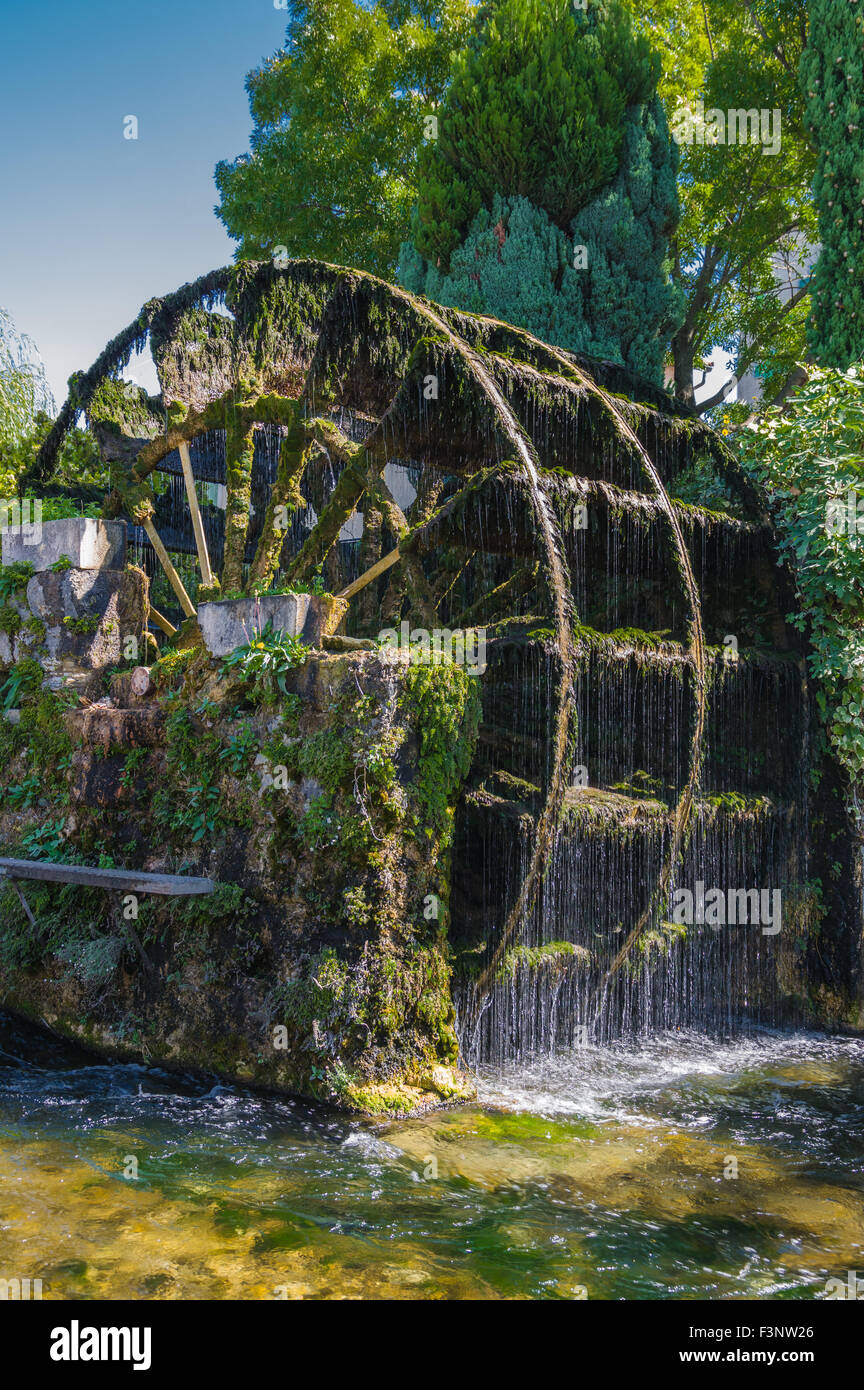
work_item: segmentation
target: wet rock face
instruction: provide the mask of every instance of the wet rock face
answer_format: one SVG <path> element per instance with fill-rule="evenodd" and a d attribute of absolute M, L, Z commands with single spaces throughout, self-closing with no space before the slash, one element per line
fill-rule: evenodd
<path fill-rule="evenodd" d="M 454 669 L 420 676 L 369 651 L 314 655 L 288 677 L 288 693 L 256 704 L 199 649 L 169 701 L 164 690 L 131 707 L 96 705 L 57 717 L 71 748 L 63 791 L 63 843 L 87 864 L 107 855 L 115 866 L 210 877 L 219 884 L 213 895 L 184 899 L 142 898 L 132 906 L 91 891 L 62 904 L 61 942 L 46 938 L 0 948 L 0 1003 L 39 1017 L 102 1052 L 139 1057 L 326 1100 L 345 1108 L 373 1113 L 405 1113 L 471 1095 L 471 1081 L 459 1070 L 447 943 L 450 837 L 455 806 L 477 731 L 470 676 Z M 57 889 L 33 885 L 38 920 L 56 911 Z M 27 826 L 0 811 L 0 840 L 9 841 Z M 114 700 L 125 687 L 119 677 L 110 688 Z M 33 811 L 42 824 L 51 812 Z"/>

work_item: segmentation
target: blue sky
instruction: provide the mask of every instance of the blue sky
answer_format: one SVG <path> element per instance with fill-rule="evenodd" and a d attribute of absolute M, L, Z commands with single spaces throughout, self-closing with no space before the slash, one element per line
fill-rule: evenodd
<path fill-rule="evenodd" d="M 39 0 L 0 0 L 0 305 L 10 311 L 19 333 L 31 335 L 41 353 L 58 407 L 65 398 L 69 373 L 89 366 L 108 340 L 134 317 L 142 303 L 232 259 L 235 245 L 214 213 L 216 161 L 247 151 L 251 124 L 244 84 L 245 74 L 283 44 L 287 14 L 268 0 L 80 0 L 75 4 L 40 5 Z M 152 366 L 133 362 L 128 373 L 151 390 L 158 389 Z M 726 378 L 726 353 L 715 352 L 716 367 L 701 395 Z M 138 118 L 138 140 L 124 139 L 124 117 Z"/>
<path fill-rule="evenodd" d="M 234 244 L 215 215 L 214 163 L 247 150 L 251 127 L 244 75 L 283 43 L 287 15 L 269 0 L 84 0 L 74 4 L 41 4 L 35 0 L 0 0 L 0 304 L 12 314 L 19 332 L 31 334 L 41 352 L 58 405 L 63 401 L 70 372 L 89 366 L 109 338 L 132 319 L 143 302 L 232 259 Z M 123 139 L 123 118 L 138 116 L 139 139 Z M 150 387 L 145 372 L 131 368 Z"/>

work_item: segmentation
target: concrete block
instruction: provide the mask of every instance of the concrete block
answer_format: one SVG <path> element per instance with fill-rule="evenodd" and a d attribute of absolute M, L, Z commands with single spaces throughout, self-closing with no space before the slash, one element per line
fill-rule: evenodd
<path fill-rule="evenodd" d="M 127 529 L 125 523 L 86 518 L 70 518 L 40 523 L 0 528 L 3 565 L 29 561 L 36 572 L 50 570 L 65 554 L 76 569 L 123 569 L 126 562 Z"/>
<path fill-rule="evenodd" d="M 274 631 L 282 631 L 294 637 L 301 637 L 311 646 L 319 646 L 323 634 L 331 631 L 341 620 L 347 605 L 344 600 L 300 593 L 204 603 L 198 607 L 198 620 L 205 646 L 213 657 L 223 657 L 252 640 L 270 623 Z"/>

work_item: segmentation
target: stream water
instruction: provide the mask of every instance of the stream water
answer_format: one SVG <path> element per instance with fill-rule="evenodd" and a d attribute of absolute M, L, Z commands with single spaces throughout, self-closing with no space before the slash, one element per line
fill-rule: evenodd
<path fill-rule="evenodd" d="M 128 1065 L 106 1065 L 0 1014 L 0 1278 L 42 1278 L 44 1298 L 151 1298 L 646 1299 L 825 1298 L 825 1281 L 864 1263 L 864 1042 L 818 1035 L 761 1034 L 723 1041 L 680 1032 L 640 1045 L 605 1045 L 481 1075 L 481 1103 L 405 1122 L 361 1123 L 309 1105 Z"/>

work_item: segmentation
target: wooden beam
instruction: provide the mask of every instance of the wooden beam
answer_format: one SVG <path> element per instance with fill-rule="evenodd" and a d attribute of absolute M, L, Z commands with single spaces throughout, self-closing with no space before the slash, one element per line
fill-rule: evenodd
<path fill-rule="evenodd" d="M 38 925 L 36 920 L 19 885 L 16 881 L 11 880 L 14 889 L 21 903 L 23 909 L 32 927 L 38 930 Z"/>
<path fill-rule="evenodd" d="M 144 517 L 141 522 L 153 547 L 178 598 L 185 614 L 190 617 L 196 617 L 196 610 L 160 538 L 150 517 Z"/>
<path fill-rule="evenodd" d="M 397 546 L 363 574 L 341 591 L 336 597 L 349 600 L 376 578 L 401 560 L 401 549 Z"/>
<path fill-rule="evenodd" d="M 169 637 L 176 636 L 177 630 L 164 615 L 163 615 L 150 604 L 149 607 L 149 618 Z"/>
<path fill-rule="evenodd" d="M 190 510 L 201 574 L 202 584 L 208 588 L 213 587 L 213 579 L 201 512 L 194 479 L 188 443 L 180 442 L 178 451 L 181 459 L 185 487 Z"/>
<path fill-rule="evenodd" d="M 216 882 L 208 878 L 150 873 L 140 871 L 117 869 L 107 869 L 59 863 L 2 857 L 0 861 L 0 876 L 13 881 L 20 879 L 65 883 L 114 891 L 126 891 L 171 896 L 205 895 L 214 892 Z"/>

